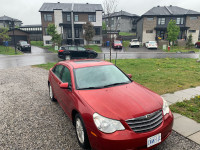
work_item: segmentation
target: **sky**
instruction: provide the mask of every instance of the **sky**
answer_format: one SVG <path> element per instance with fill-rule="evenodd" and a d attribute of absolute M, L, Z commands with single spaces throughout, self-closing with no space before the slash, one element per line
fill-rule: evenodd
<path fill-rule="evenodd" d="M 21 20 L 23 23 L 23 25 L 28 25 L 41 24 L 41 17 L 39 11 L 40 8 L 44 2 L 57 3 L 57 2 L 66 3 L 90 3 L 103 4 L 103 0 L 52 0 L 0 0 L 0 16 L 4 16 L 4 15 L 17 19 Z M 200 12 L 200 0 L 117 0 L 117 6 L 116 11 L 118 11 L 123 10 L 133 14 L 142 15 L 153 7 L 155 7 L 159 5 L 162 6 L 170 6 L 168 5 L 178 6 L 187 9 L 189 9 Z"/>

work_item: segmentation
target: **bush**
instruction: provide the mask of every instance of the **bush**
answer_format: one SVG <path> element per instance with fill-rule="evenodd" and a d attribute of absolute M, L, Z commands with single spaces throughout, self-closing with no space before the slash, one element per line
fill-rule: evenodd
<path fill-rule="evenodd" d="M 37 46 L 41 46 L 42 48 L 43 44 L 43 41 L 31 41 L 31 43 L 30 41 L 31 45 Z"/>

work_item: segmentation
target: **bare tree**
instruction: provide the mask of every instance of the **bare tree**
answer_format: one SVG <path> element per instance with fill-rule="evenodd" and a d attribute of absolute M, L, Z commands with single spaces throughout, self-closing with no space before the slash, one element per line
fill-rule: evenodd
<path fill-rule="evenodd" d="M 110 63 L 111 61 L 111 43 L 112 39 L 111 34 L 111 13 L 112 15 L 115 11 L 118 4 L 118 0 L 104 0 L 103 3 L 104 8 L 104 12 L 107 16 L 108 20 L 108 24 L 109 28 L 108 28 L 110 31 L 110 42 L 109 40 L 110 44 Z"/>

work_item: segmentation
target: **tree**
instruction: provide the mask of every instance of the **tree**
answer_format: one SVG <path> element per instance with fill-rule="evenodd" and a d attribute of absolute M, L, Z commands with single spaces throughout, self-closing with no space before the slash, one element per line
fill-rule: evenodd
<path fill-rule="evenodd" d="M 83 35 L 86 41 L 87 41 L 87 46 L 89 43 L 89 41 L 91 41 L 95 34 L 94 26 L 90 23 L 92 22 L 87 22 L 87 23 L 83 25 L 83 29 L 85 30 L 84 35 Z"/>
<path fill-rule="evenodd" d="M 167 38 L 170 44 L 170 42 L 172 42 L 174 46 L 174 41 L 176 41 L 180 32 L 180 27 L 176 25 L 176 21 L 174 20 L 170 20 L 169 25 L 168 23 L 167 30 L 168 38 Z"/>
<path fill-rule="evenodd" d="M 108 25 L 110 29 L 110 42 L 109 40 L 110 44 L 110 63 L 111 61 L 111 40 L 112 42 L 111 33 L 111 18 L 110 18 L 112 13 L 114 13 L 118 4 L 118 1 L 116 0 L 105 0 L 103 1 L 104 11 L 107 16 L 108 20 Z"/>
<path fill-rule="evenodd" d="M 9 37 L 8 32 L 8 28 L 1 28 L 0 31 L 0 39 L 1 39 L 5 42 L 6 41 L 10 41 L 11 38 Z"/>
<path fill-rule="evenodd" d="M 193 47 L 192 38 L 192 34 L 190 34 L 187 40 L 186 45 L 187 48 L 191 49 L 192 45 Z"/>
<path fill-rule="evenodd" d="M 106 23 L 104 22 L 102 22 L 102 28 L 103 30 L 107 30 Z"/>
<path fill-rule="evenodd" d="M 52 37 L 51 41 L 55 44 L 53 45 L 57 44 L 60 45 L 61 43 L 62 37 L 61 39 L 61 34 L 59 34 L 57 33 L 55 24 L 48 24 L 47 31 L 50 36 L 52 36 Z"/>

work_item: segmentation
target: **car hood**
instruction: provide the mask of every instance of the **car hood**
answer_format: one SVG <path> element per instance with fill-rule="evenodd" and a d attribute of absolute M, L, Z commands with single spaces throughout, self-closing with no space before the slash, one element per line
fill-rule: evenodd
<path fill-rule="evenodd" d="M 103 116 L 114 119 L 119 120 L 125 120 L 129 119 L 134 118 L 148 114 L 160 109 L 162 109 L 162 99 L 160 96 L 144 87 L 136 83 L 132 82 L 132 83 L 124 85 L 116 86 L 108 88 L 103 89 L 89 90 L 79 90 L 78 92 L 79 96 L 91 106 L 95 112 L 96 112 Z"/>
<path fill-rule="evenodd" d="M 22 44 L 22 46 L 30 46 L 30 44 Z"/>

